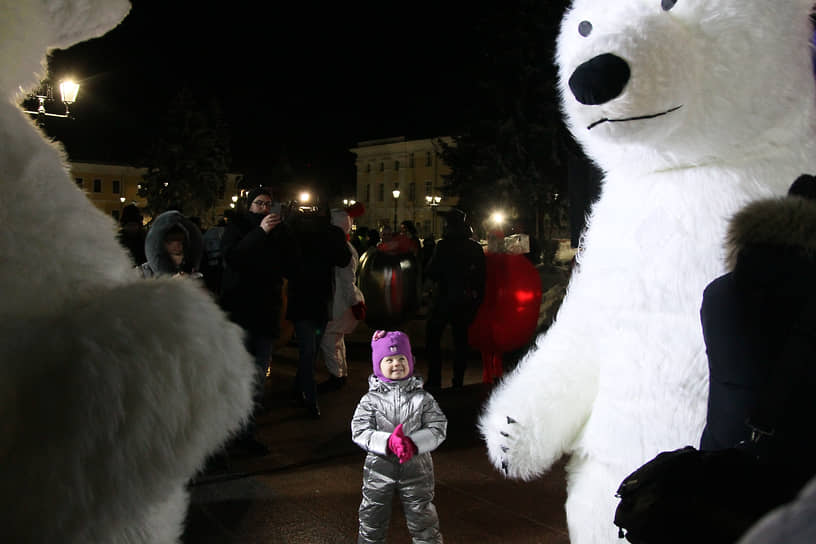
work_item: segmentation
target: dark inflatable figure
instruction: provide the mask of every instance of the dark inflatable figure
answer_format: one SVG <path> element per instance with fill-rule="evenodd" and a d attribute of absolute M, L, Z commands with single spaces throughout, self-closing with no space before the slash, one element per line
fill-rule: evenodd
<path fill-rule="evenodd" d="M 365 322 L 372 329 L 392 330 L 398 328 L 415 315 L 419 308 L 421 291 L 420 266 L 416 256 L 410 252 L 393 252 L 371 247 L 361 258 L 358 285 L 365 298 L 367 308 Z"/>

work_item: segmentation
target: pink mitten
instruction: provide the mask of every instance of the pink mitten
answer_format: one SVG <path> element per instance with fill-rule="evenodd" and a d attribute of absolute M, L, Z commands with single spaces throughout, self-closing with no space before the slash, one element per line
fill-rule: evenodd
<path fill-rule="evenodd" d="M 413 441 L 409 438 L 403 435 L 402 449 L 403 453 L 399 456 L 400 464 L 404 463 L 408 461 L 416 454 L 418 450 L 416 446 Z"/>
<path fill-rule="evenodd" d="M 404 455 L 406 454 L 405 450 L 404 441 L 406 439 L 402 429 L 404 424 L 399 424 L 388 438 L 388 448 L 399 458 L 401 463 Z"/>

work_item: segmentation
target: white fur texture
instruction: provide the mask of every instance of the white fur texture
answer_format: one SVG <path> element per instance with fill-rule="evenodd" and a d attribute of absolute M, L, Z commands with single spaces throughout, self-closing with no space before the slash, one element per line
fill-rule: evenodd
<path fill-rule="evenodd" d="M 707 389 L 707 363 L 698 314 L 704 287 L 723 271 L 723 242 L 728 218 L 748 201 L 783 192 L 800 173 L 816 171 L 815 99 L 810 49 L 809 1 L 679 0 L 671 11 L 662 10 L 660 0 L 576 0 L 563 19 L 557 50 L 563 108 L 571 131 L 605 173 L 601 198 L 592 210 L 577 267 L 555 323 L 490 397 L 479 422 L 492 462 L 512 477 L 529 479 L 544 473 L 562 454 L 569 454 L 567 516 L 572 544 L 611 543 L 619 541 L 612 521 L 617 501 L 613 496 L 622 478 L 661 451 L 698 443 L 705 416 Z M 602 105 L 583 105 L 576 100 L 567 84 L 574 69 L 594 56 L 610 52 L 628 62 L 632 75 L 620 96 Z M 648 119 L 591 125 L 600 119 L 624 119 L 657 114 L 679 106 L 676 111 Z M 585 37 L 577 31 L 582 20 L 592 23 L 592 33 Z"/>
<path fill-rule="evenodd" d="M 239 328 L 231 323 L 199 285 L 182 280 L 139 280 L 124 249 L 116 242 L 114 222 L 94 207 L 70 179 L 61 149 L 45 140 L 27 116 L 16 106 L 17 85 L 37 82 L 46 48 L 96 36 L 112 28 L 128 13 L 129 3 L 120 1 L 0 1 L 0 142 L 0 285 L 4 285 L 0 313 L 0 520 L 5 542 L 121 543 L 177 543 L 187 507 L 186 483 L 203 464 L 205 458 L 241 426 L 250 408 L 254 370 Z"/>

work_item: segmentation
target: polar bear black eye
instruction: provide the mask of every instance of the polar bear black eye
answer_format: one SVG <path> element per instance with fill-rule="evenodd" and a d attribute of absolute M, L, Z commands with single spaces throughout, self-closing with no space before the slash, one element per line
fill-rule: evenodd
<path fill-rule="evenodd" d="M 661 5 L 663 10 L 668 11 L 672 9 L 675 5 L 677 2 L 677 0 L 661 0 Z"/>
<path fill-rule="evenodd" d="M 580 35 L 584 37 L 589 36 L 593 28 L 592 24 L 588 21 L 585 20 L 580 22 L 578 29 Z"/>

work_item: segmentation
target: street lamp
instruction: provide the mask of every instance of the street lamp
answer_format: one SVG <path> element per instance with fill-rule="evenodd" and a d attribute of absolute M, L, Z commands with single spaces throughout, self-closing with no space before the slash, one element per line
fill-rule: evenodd
<path fill-rule="evenodd" d="M 45 107 L 46 103 L 54 101 L 52 89 L 50 85 L 45 85 L 38 91 L 42 94 L 33 95 L 32 98 L 38 99 L 38 107 L 36 111 L 24 110 L 26 113 L 40 117 L 45 117 L 72 118 L 69 106 L 75 102 L 77 97 L 80 85 L 71 80 L 63 80 L 59 85 L 61 100 L 65 107 L 65 114 L 59 114 L 47 112 Z"/>
<path fill-rule="evenodd" d="M 435 235 L 436 231 L 435 227 L 436 213 L 436 209 L 440 204 L 442 197 L 440 196 L 436 196 L 426 195 L 425 198 L 427 206 L 431 207 L 432 215 L 432 231 Z"/>
<path fill-rule="evenodd" d="M 393 232 L 396 233 L 397 231 L 397 212 L 398 200 L 400 196 L 400 189 L 393 189 L 392 193 L 394 200 L 394 221 Z"/>

